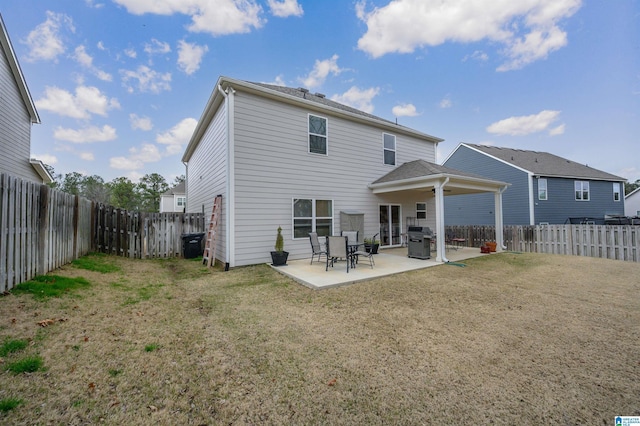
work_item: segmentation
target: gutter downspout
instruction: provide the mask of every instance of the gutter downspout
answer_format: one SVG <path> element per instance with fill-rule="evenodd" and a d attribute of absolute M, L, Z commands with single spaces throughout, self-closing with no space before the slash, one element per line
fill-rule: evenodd
<path fill-rule="evenodd" d="M 495 218 L 496 240 L 497 246 L 502 250 L 506 250 L 507 248 L 504 244 L 504 239 L 503 230 L 504 226 L 502 206 L 502 195 L 507 188 L 507 185 L 495 192 L 494 196 L 495 204 Z"/>
<path fill-rule="evenodd" d="M 226 164 L 227 168 L 226 185 L 226 218 L 225 241 L 226 245 L 225 256 L 225 271 L 228 271 L 230 267 L 235 267 L 235 203 L 235 148 L 234 144 L 235 138 L 234 125 L 234 97 L 235 91 L 230 85 L 226 92 L 219 83 L 218 89 L 225 99 L 225 109 L 227 121 L 227 144 L 227 153 Z"/>
<path fill-rule="evenodd" d="M 436 248 L 437 252 L 436 261 L 447 263 L 450 261 L 446 258 L 445 250 L 446 238 L 445 234 L 444 213 L 444 186 L 450 181 L 448 176 L 443 182 L 435 186 L 436 222 Z"/>

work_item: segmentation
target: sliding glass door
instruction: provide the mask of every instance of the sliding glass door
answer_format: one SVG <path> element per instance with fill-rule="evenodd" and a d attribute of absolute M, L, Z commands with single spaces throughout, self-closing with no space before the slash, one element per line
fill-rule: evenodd
<path fill-rule="evenodd" d="M 381 246 L 392 246 L 401 244 L 401 222 L 400 220 L 401 216 L 400 205 L 379 205 L 379 213 L 380 235 Z"/>

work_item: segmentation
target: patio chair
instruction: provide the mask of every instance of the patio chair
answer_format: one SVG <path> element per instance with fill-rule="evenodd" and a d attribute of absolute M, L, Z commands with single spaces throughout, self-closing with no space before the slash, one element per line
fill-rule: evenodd
<path fill-rule="evenodd" d="M 315 256 L 318 256 L 318 262 L 322 261 L 321 260 L 321 256 L 327 256 L 327 251 L 322 249 L 316 232 L 311 232 L 313 233 L 309 233 L 311 248 L 312 246 L 312 251 L 311 264 L 313 263 Z"/>
<path fill-rule="evenodd" d="M 339 259 L 342 258 L 346 259 L 345 263 L 347 271 L 348 274 L 351 261 L 351 256 L 348 249 L 347 244 L 347 237 L 343 236 L 327 236 L 327 256 L 326 271 L 328 271 L 329 263 L 333 267 L 335 262 Z"/>
<path fill-rule="evenodd" d="M 355 260 L 357 264 L 358 262 L 360 257 L 368 258 L 370 265 L 372 269 L 375 264 L 374 257 L 373 259 L 374 253 L 373 246 L 369 251 L 363 250 L 359 250 L 355 251 L 352 255 L 355 256 Z M 379 234 L 375 234 L 371 240 L 372 244 L 375 242 L 376 238 Z"/>
<path fill-rule="evenodd" d="M 358 237 L 359 231 L 342 231 L 341 234 L 342 236 L 347 237 L 347 242 L 350 243 L 357 243 L 358 241 Z"/>

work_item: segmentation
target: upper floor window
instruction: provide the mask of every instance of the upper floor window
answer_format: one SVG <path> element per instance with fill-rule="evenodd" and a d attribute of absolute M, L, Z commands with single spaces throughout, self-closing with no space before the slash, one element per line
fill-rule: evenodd
<path fill-rule="evenodd" d="M 327 119 L 325 118 L 309 114 L 308 119 L 309 145 L 309 152 L 312 153 L 327 155 L 327 150 L 328 146 L 327 141 Z"/>
<path fill-rule="evenodd" d="M 543 178 L 538 178 L 538 199 L 541 200 L 546 200 L 548 199 L 547 186 L 547 179 Z"/>
<path fill-rule="evenodd" d="M 427 218 L 427 214 L 426 203 L 416 203 L 416 218 L 419 219 L 425 219 Z"/>
<path fill-rule="evenodd" d="M 619 182 L 615 182 L 614 184 L 613 182 L 613 189 L 614 201 L 620 201 L 621 199 L 621 186 Z"/>
<path fill-rule="evenodd" d="M 333 223 L 333 217 L 332 200 L 300 199 L 293 199 L 293 220 L 294 238 L 308 238 L 309 232 L 315 232 L 320 236 L 328 236 L 332 235 Z"/>
<path fill-rule="evenodd" d="M 383 133 L 383 147 L 384 165 L 396 165 L 396 138 L 394 135 Z"/>
<path fill-rule="evenodd" d="M 590 198 L 589 183 L 588 181 L 576 181 L 574 182 L 575 194 L 575 200 L 584 201 L 589 201 Z"/>

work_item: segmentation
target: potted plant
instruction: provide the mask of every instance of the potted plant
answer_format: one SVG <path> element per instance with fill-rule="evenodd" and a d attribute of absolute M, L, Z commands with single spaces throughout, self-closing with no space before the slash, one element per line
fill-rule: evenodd
<path fill-rule="evenodd" d="M 271 251 L 272 263 L 273 266 L 282 266 L 286 264 L 288 257 L 288 252 L 284 251 L 284 239 L 281 233 L 282 228 L 278 226 L 275 247 L 275 251 Z"/>
<path fill-rule="evenodd" d="M 364 243 L 365 250 L 367 253 L 378 254 L 379 245 L 380 241 L 376 239 L 375 238 L 365 238 Z"/>

